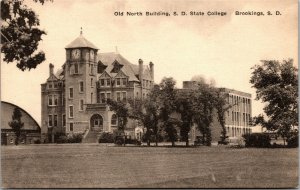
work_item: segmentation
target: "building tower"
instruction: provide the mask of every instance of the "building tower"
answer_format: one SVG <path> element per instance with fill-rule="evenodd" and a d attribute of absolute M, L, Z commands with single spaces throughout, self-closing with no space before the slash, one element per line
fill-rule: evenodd
<path fill-rule="evenodd" d="M 82 30 L 80 36 L 73 41 L 65 47 L 66 52 L 65 75 L 65 84 L 66 122 L 66 133 L 70 133 L 79 131 L 83 131 L 89 127 L 89 123 L 86 119 L 86 112 L 84 111 L 87 104 L 92 104 L 96 102 L 96 66 L 97 54 L 98 48 L 90 42 L 83 37 Z"/>

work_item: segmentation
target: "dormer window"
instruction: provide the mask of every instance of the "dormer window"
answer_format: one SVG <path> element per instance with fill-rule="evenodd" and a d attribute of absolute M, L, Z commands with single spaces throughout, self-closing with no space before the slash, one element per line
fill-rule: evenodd
<path fill-rule="evenodd" d="M 118 73 L 121 69 L 123 66 L 123 65 L 116 61 L 113 63 L 114 68 L 113 66 L 113 69 L 110 71 L 113 73 Z"/>
<path fill-rule="evenodd" d="M 101 74 L 102 73 L 104 72 L 107 66 L 105 65 L 100 61 L 99 60 L 97 67 L 97 73 Z"/>

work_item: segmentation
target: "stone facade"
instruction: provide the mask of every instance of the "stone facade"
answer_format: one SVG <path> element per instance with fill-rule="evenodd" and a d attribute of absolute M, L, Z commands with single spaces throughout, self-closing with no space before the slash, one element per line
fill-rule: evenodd
<path fill-rule="evenodd" d="M 110 110 L 106 103 L 106 99 L 113 99 L 119 101 L 125 101 L 130 98 L 145 98 L 154 84 L 154 65 L 150 61 L 149 66 L 144 64 L 141 58 L 136 65 L 131 63 L 118 53 L 100 53 L 99 49 L 81 35 L 73 41 L 65 48 L 66 52 L 66 60 L 61 69 L 54 74 L 54 67 L 51 63 L 49 66 L 49 76 L 46 82 L 41 85 L 42 107 L 42 135 L 45 140 L 53 143 L 55 134 L 85 133 L 85 136 L 92 131 L 99 133 L 104 132 L 111 132 L 117 128 L 117 119 L 115 114 Z M 132 138 L 136 137 L 135 133 L 137 125 L 135 121 L 129 120 L 125 133 Z"/>

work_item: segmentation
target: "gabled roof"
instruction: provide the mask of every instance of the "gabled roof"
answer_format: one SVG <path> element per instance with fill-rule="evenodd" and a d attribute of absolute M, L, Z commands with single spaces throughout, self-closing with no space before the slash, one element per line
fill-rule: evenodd
<path fill-rule="evenodd" d="M 86 39 L 84 38 L 82 34 L 81 33 L 79 37 L 78 37 L 68 45 L 65 47 L 66 49 L 73 48 L 89 48 L 98 49 L 95 45 Z"/>
<path fill-rule="evenodd" d="M 59 79 L 53 74 L 50 76 L 49 77 L 47 80 L 48 81 L 55 81 Z"/>
<path fill-rule="evenodd" d="M 57 70 L 57 72 L 55 74 L 55 75 L 58 79 L 62 79 L 64 76 L 64 74 L 63 69 L 61 69 Z"/>
<path fill-rule="evenodd" d="M 117 73 L 110 73 L 114 66 L 113 64 L 116 60 L 119 64 L 121 64 L 124 66 L 120 69 L 129 79 L 127 80 L 132 81 L 139 81 L 136 75 L 138 75 L 138 73 L 135 73 L 133 67 L 134 65 L 127 60 L 121 55 L 117 53 L 111 52 L 109 53 L 99 53 L 98 56 L 98 61 L 100 61 L 105 65 L 107 65 L 107 67 L 105 70 L 113 77 L 115 77 Z"/>
<path fill-rule="evenodd" d="M 97 78 L 107 78 L 107 77 L 111 78 L 111 75 L 106 71 L 105 71 Z"/>

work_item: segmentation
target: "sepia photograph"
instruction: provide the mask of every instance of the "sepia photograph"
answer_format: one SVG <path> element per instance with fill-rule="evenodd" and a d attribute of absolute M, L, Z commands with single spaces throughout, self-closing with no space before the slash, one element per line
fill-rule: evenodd
<path fill-rule="evenodd" d="M 171 188 L 215 189 L 234 188 L 276 188 L 299 189 L 298 110 L 298 0 L 99 0 L 1 0 L 1 81 L 0 85 L 1 109 L 1 189 L 24 188 L 48 189 L 65 188 L 136 188 L 166 189 Z"/>

